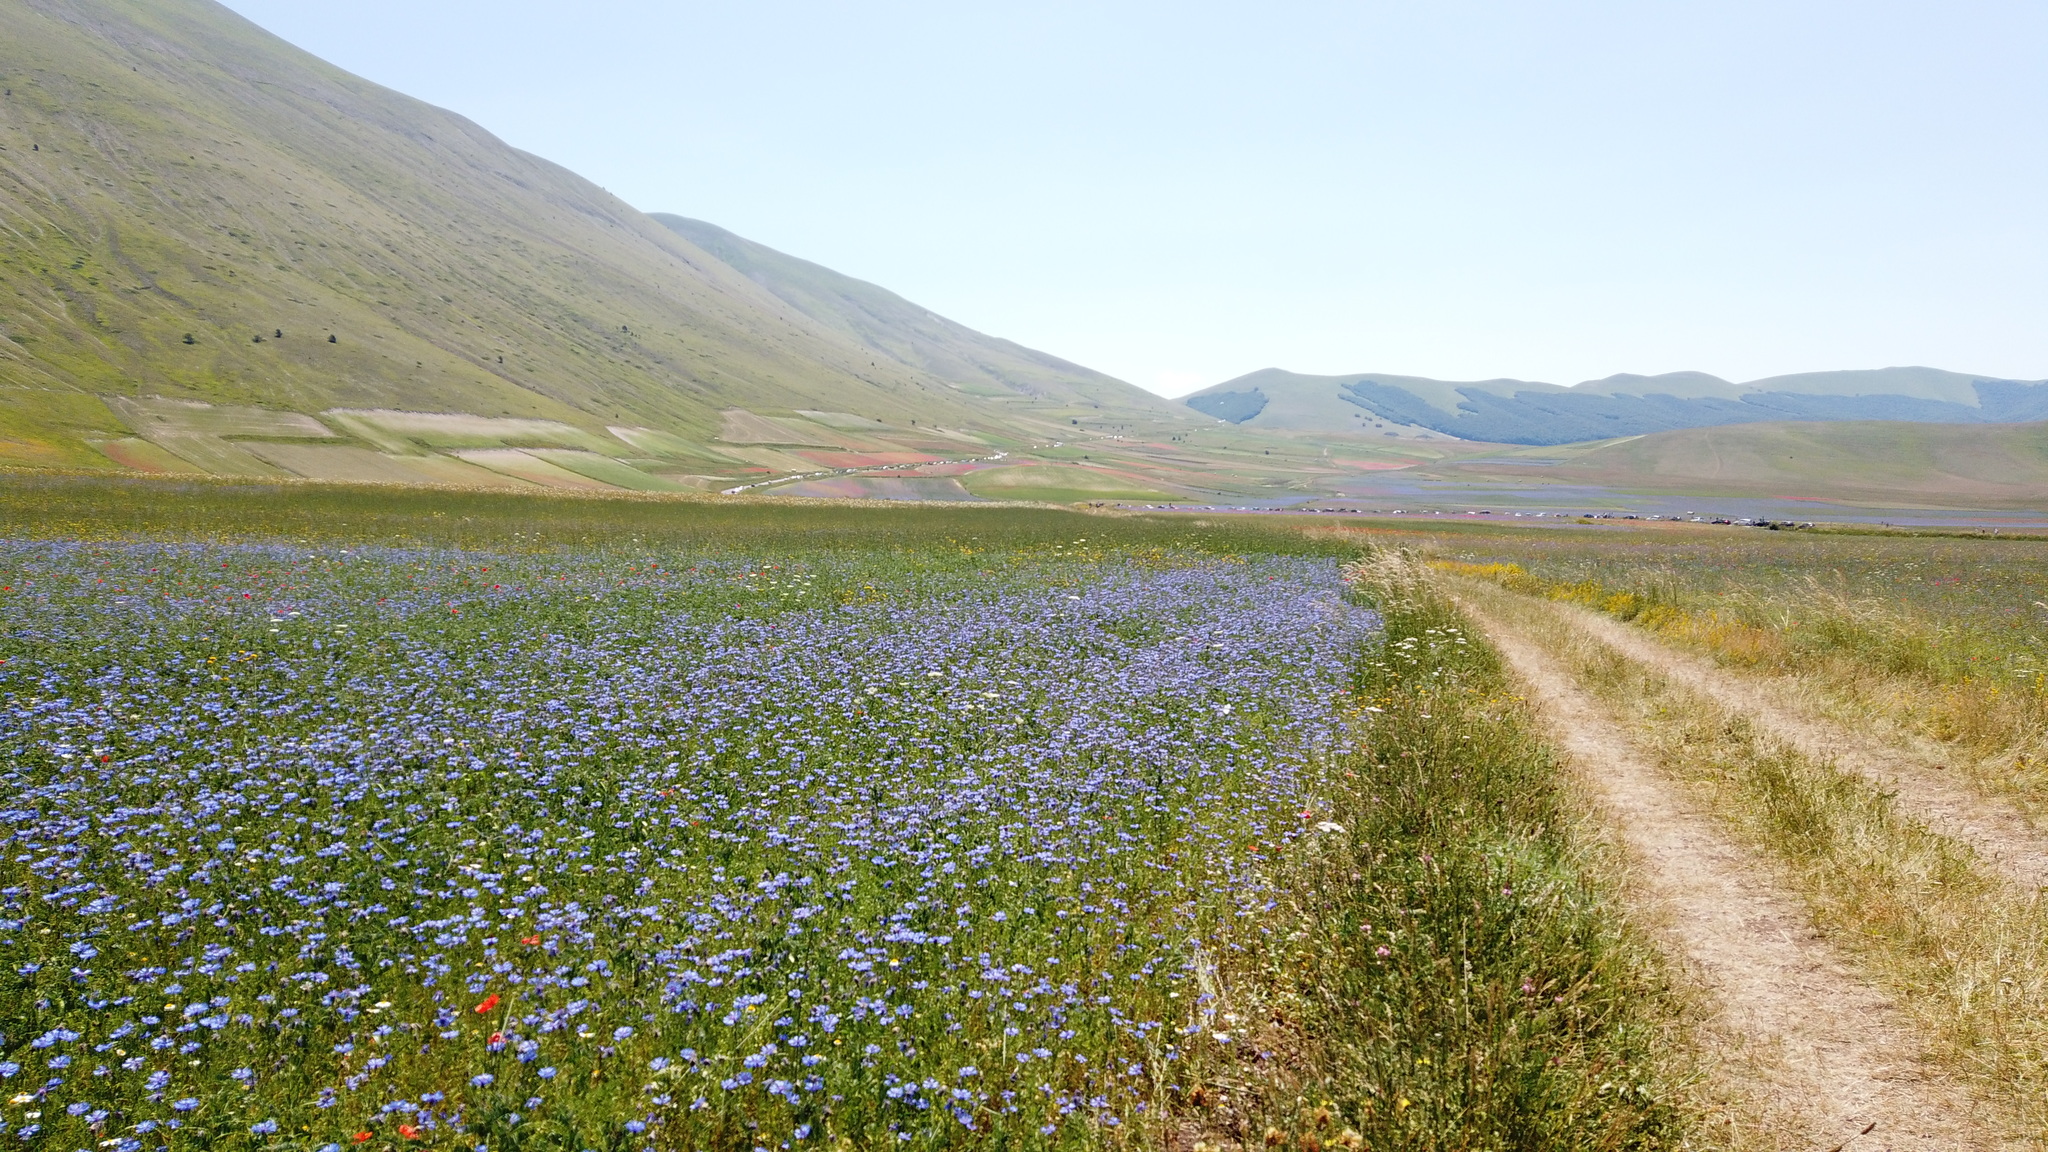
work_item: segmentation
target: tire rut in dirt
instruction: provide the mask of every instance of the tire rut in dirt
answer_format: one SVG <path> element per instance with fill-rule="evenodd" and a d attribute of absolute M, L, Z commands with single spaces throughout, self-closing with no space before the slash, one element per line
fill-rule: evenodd
<path fill-rule="evenodd" d="M 1990 869 L 2029 890 L 2048 888 L 2048 835 L 2019 812 L 1946 779 L 1921 756 L 1813 715 L 1783 688 L 1725 671 L 1707 660 L 1677 652 L 1618 621 L 1570 606 L 1558 606 L 1560 615 L 1615 652 L 1705 696 L 1808 757 L 1854 773 L 1895 794 L 1899 806 L 1937 832 L 1969 845 Z"/>
<path fill-rule="evenodd" d="M 1926 1045 L 1881 992 L 1856 978 L 1835 949 L 1814 930 L 1799 900 L 1774 881 L 1768 868 L 1726 836 L 1620 734 L 1617 725 L 1541 649 L 1469 604 L 1463 605 L 1520 679 L 1636 864 L 1643 898 L 1668 945 L 1689 964 L 1713 1003 L 1715 1018 L 1702 1036 L 1732 1086 L 1777 1129 L 1818 1149 L 1993 1149 L 2005 1146 L 1969 1118 L 1977 1104 L 1965 1090 L 1942 1079 L 1916 1056 Z"/>

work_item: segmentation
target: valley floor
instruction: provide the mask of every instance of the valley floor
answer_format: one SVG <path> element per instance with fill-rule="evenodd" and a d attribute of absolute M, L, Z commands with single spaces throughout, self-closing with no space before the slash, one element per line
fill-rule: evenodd
<path fill-rule="evenodd" d="M 0 1130 L 73 1147 L 394 1152 L 420 1146 L 679 1152 L 869 1148 L 1241 1152 L 1269 1149 L 2048 1150 L 2048 541 L 1657 526 L 1339 523 L 1308 517 L 1097 513 L 1000 505 L 894 505 L 39 477 L 0 483 L 0 844 Z"/>

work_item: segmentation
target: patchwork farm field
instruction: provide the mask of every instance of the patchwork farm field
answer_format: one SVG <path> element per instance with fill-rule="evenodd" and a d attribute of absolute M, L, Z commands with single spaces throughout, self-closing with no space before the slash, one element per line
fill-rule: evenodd
<path fill-rule="evenodd" d="M 0 1136 L 50 1148 L 473 1149 L 1678 1147 L 1702 1126 L 1676 995 L 1491 653 L 1410 564 L 1352 564 L 1360 549 L 1258 524 L 995 509 L 872 509 L 46 480 L 0 490 L 0 772 Z"/>

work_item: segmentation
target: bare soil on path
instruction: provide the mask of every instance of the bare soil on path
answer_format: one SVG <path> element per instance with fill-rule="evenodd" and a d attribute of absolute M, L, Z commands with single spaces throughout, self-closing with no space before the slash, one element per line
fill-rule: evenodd
<path fill-rule="evenodd" d="M 1620 621 L 1572 605 L 1556 605 L 1559 615 L 1625 657 L 1703 695 L 1810 758 L 1859 775 L 1895 795 L 1900 808 L 1936 832 L 1971 846 L 1988 868 L 2029 890 L 2048 888 L 2048 835 L 2019 811 L 1986 798 L 1944 774 L 1939 753 L 1900 747 L 1818 716 L 1798 700 L 1796 688 L 1730 672 L 1704 658 L 1678 652 Z"/>
<path fill-rule="evenodd" d="M 1880 1149 L 1996 1149 L 2008 1146 L 1971 1118 L 1979 1105 L 1965 1089 L 1940 1077 L 1918 1056 L 1926 1045 L 1882 993 L 1859 979 L 1812 926 L 1798 899 L 1776 883 L 1769 868 L 1726 836 L 1677 786 L 1638 754 L 1610 717 L 1541 648 L 1467 602 L 1463 606 L 1514 670 L 1635 865 L 1637 887 L 1652 924 L 1705 990 L 1714 1015 L 1703 1036 L 1720 1078 L 1756 1109 L 1780 1147 L 1829 1152 L 1876 1152 Z"/>

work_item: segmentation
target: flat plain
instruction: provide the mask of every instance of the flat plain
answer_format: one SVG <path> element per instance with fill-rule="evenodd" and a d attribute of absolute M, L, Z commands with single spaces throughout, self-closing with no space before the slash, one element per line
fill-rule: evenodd
<path fill-rule="evenodd" d="M 1664 526 L 1417 527 L 1290 518 L 42 476 L 0 486 L 0 733 L 9 785 L 0 880 L 0 1124 L 48 1146 L 280 1148 L 1572 1148 L 2039 1147 L 2044 915 L 2011 863 L 2037 833 L 2042 542 Z M 1764 693 L 1809 737 L 1836 727 L 1895 751 L 1884 770 L 1930 777 L 2007 820 L 2000 845 L 1914 811 L 1917 796 L 1729 709 L 1720 690 Z M 1720 889 L 1672 886 L 1672 862 L 1704 851 Z"/>

